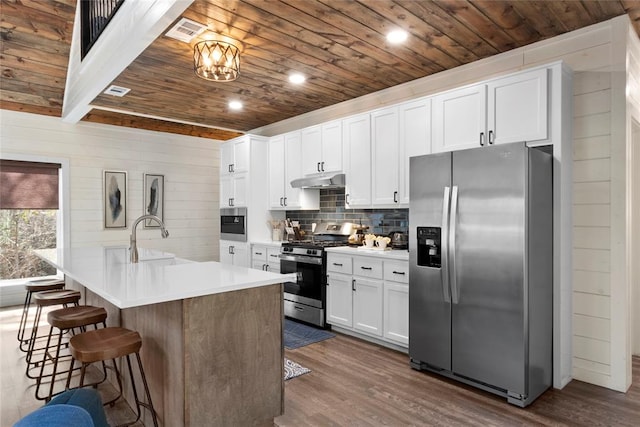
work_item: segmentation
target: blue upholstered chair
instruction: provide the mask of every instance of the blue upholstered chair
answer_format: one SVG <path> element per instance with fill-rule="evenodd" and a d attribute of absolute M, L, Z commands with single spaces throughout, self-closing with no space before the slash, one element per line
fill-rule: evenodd
<path fill-rule="evenodd" d="M 109 427 L 100 396 L 94 389 L 86 388 L 81 389 L 74 389 L 66 391 L 53 398 L 49 403 L 28 415 L 17 422 L 13 427 L 67 427 L 71 426 L 76 427 Z"/>

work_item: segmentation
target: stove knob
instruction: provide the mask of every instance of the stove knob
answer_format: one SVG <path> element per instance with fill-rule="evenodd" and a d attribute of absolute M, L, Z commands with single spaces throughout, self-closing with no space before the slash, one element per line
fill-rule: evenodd
<path fill-rule="evenodd" d="M 308 255 L 312 255 L 314 252 L 313 250 L 309 249 L 308 248 L 307 253 Z"/>

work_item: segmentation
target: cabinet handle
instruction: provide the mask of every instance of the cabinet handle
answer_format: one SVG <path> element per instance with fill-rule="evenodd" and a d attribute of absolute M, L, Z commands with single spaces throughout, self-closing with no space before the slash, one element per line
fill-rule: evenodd
<path fill-rule="evenodd" d="M 228 172 L 231 173 L 232 171 L 232 166 L 230 163 L 228 166 Z"/>
<path fill-rule="evenodd" d="M 255 255 L 262 255 L 262 252 L 255 252 Z"/>
<path fill-rule="evenodd" d="M 235 172 L 235 165 L 233 164 L 229 165 L 231 166 L 231 172 Z"/>
<path fill-rule="evenodd" d="M 480 146 L 484 146 L 484 132 L 481 132 L 480 135 Z"/>
<path fill-rule="evenodd" d="M 283 197 L 281 197 L 280 200 L 280 206 L 284 206 L 283 203 Z"/>
<path fill-rule="evenodd" d="M 234 246 L 229 246 L 229 254 L 234 254 Z"/>
<path fill-rule="evenodd" d="M 271 254 L 270 257 L 279 258 L 279 255 L 277 255 Z"/>
<path fill-rule="evenodd" d="M 345 194 L 345 204 L 347 205 L 349 204 L 348 197 L 349 199 L 349 194 L 347 194 L 349 193 Z"/>
<path fill-rule="evenodd" d="M 494 143 L 493 132 L 494 131 L 490 130 L 488 136 L 488 144 L 491 145 Z"/>
<path fill-rule="evenodd" d="M 317 162 L 317 172 L 321 172 L 320 166 L 320 162 Z"/>
<path fill-rule="evenodd" d="M 398 191 L 394 191 L 393 195 L 393 199 L 394 203 L 398 203 L 397 194 L 398 196 Z"/>
<path fill-rule="evenodd" d="M 394 271 L 391 273 L 401 275 L 405 275 L 405 272 Z"/>
<path fill-rule="evenodd" d="M 364 270 L 372 270 L 372 267 L 367 267 L 361 266 L 361 269 Z"/>
<path fill-rule="evenodd" d="M 352 279 L 352 291 L 356 291 L 355 283 L 356 285 L 356 279 Z"/>
<path fill-rule="evenodd" d="M 324 160 L 322 163 L 321 161 L 321 171 L 324 172 L 324 162 L 325 164 Z"/>
<path fill-rule="evenodd" d="M 287 204 L 287 197 L 284 197 L 284 205 L 286 208 Z"/>
<path fill-rule="evenodd" d="M 335 263 L 334 261 L 333 265 L 336 266 L 343 266 L 343 264 L 341 263 Z"/>
<path fill-rule="evenodd" d="M 234 200 L 236 199 L 232 198 L 231 199 L 230 198 L 231 202 L 230 206 L 234 206 Z"/>

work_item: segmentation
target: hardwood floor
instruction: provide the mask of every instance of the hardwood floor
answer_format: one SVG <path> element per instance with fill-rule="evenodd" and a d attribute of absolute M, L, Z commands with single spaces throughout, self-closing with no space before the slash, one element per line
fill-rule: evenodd
<path fill-rule="evenodd" d="M 275 420 L 278 426 L 411 426 L 440 425 L 453 426 L 486 425 L 497 426 L 532 425 L 603 426 L 640 426 L 640 357 L 633 357 L 633 384 L 627 393 L 621 393 L 574 380 L 562 390 L 549 390 L 524 410 L 509 404 L 502 398 L 433 374 L 415 371 L 410 368 L 407 355 L 338 333 L 335 338 L 285 352 L 285 356 L 312 370 L 309 374 L 287 381 L 285 385 L 285 414 Z"/>
<path fill-rule="evenodd" d="M 407 355 L 338 333 L 334 338 L 297 349 L 285 351 L 285 356 L 313 371 L 285 383 L 285 414 L 275 420 L 277 426 L 422 426 L 435 425 L 458 426 L 480 425 L 503 426 L 523 425 L 586 426 L 638 426 L 640 418 L 640 357 L 633 357 L 633 384 L 627 393 L 620 393 L 574 380 L 562 390 L 549 390 L 527 408 L 523 409 L 507 404 L 505 399 L 428 373 L 417 372 L 409 367 Z M 15 336 L 21 312 L 17 308 L 0 309 L 0 426 L 11 426 L 18 419 L 42 405 L 33 398 L 33 383 L 24 376 L 24 355 L 18 351 Z M 106 409 L 109 422 L 116 424 L 129 410 L 120 404 Z"/>

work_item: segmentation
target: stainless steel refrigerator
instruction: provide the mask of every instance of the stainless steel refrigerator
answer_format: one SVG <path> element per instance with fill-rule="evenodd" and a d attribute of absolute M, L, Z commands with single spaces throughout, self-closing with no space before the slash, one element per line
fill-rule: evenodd
<path fill-rule="evenodd" d="M 543 149 L 529 148 L 522 142 L 410 158 L 410 208 L 409 355 L 413 369 L 432 371 L 506 397 L 509 402 L 523 407 L 529 404 L 552 384 L 552 307 L 553 255 L 552 156 Z"/>

